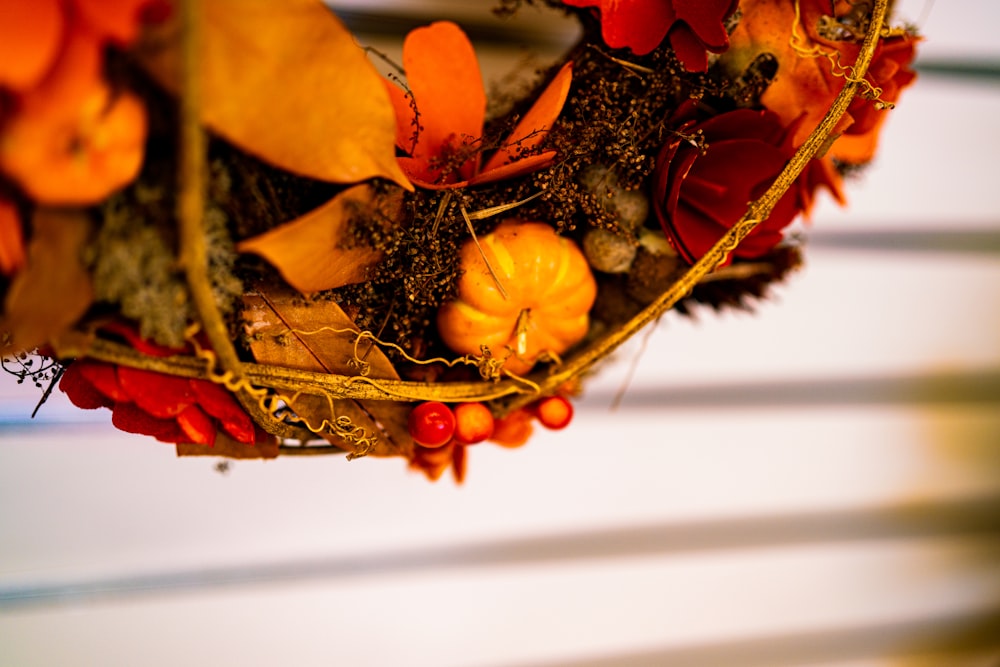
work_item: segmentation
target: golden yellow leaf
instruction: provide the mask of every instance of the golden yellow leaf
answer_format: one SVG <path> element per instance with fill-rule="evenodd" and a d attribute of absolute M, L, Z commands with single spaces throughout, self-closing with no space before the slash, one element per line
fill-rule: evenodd
<path fill-rule="evenodd" d="M 263 293 L 244 296 L 244 322 L 253 355 L 259 363 L 310 371 L 352 376 L 364 374 L 373 379 L 398 379 L 398 375 L 387 357 L 367 340 L 355 347 L 357 327 L 338 305 L 330 301 L 309 301 L 287 294 Z M 387 401 L 330 400 L 322 396 L 308 394 L 308 387 L 302 387 L 303 395 L 289 396 L 291 409 L 314 428 L 342 417 L 347 417 L 359 436 L 377 437 L 373 448 L 365 453 L 380 456 L 409 456 L 414 445 L 407 428 L 409 405 Z M 366 445 L 328 432 L 321 436 L 332 443 L 349 451 L 362 451 Z"/>
<path fill-rule="evenodd" d="M 7 293 L 0 328 L 9 338 L 3 350 L 5 354 L 30 350 L 65 331 L 81 317 L 93 301 L 93 290 L 90 275 L 84 265 L 83 252 L 91 233 L 91 222 L 85 213 L 79 210 L 43 209 L 36 210 L 32 222 L 33 234 L 28 248 L 26 265 L 14 278 Z"/>
<path fill-rule="evenodd" d="M 340 183 L 352 183 L 381 176 L 412 190 L 395 157 L 395 114 L 379 73 L 336 16 L 318 0 L 206 0 L 200 2 L 202 37 L 199 53 L 201 88 L 201 116 L 207 126 L 241 148 L 283 169 L 316 179 Z M 176 22 L 149 37 L 137 51 L 140 60 L 161 84 L 176 94 L 180 89 L 180 35 Z"/>
<path fill-rule="evenodd" d="M 325 204 L 301 217 L 273 229 L 259 236 L 240 242 L 236 248 L 241 252 L 257 254 L 274 266 L 291 286 L 306 294 L 335 288 L 369 279 L 369 271 L 383 256 L 382 250 L 361 244 L 350 236 L 349 223 L 355 218 L 363 220 L 377 216 L 382 219 L 395 219 L 400 199 L 388 197 L 375 197 L 371 186 L 363 184 L 345 190 Z"/>

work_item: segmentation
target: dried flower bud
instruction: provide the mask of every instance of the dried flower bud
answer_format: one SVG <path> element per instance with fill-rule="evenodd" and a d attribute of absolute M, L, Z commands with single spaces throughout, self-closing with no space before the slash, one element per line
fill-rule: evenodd
<path fill-rule="evenodd" d="M 594 164 L 583 171 L 579 178 L 580 183 L 595 196 L 605 210 L 614 217 L 623 229 L 635 230 L 643 224 L 648 216 L 649 210 L 649 200 L 643 193 L 637 190 L 627 190 L 620 187 L 617 175 L 602 164 Z"/>
<path fill-rule="evenodd" d="M 603 229 L 590 229 L 583 238 L 583 249 L 588 261 L 593 269 L 607 273 L 625 273 L 629 270 L 636 255 L 637 249 L 635 245 L 625 237 Z"/>
<path fill-rule="evenodd" d="M 630 272 L 626 289 L 628 296 L 643 305 L 649 304 L 662 294 L 672 284 L 676 277 L 679 260 L 677 253 L 662 234 L 655 230 L 643 229 L 640 234 L 638 251 Z"/>

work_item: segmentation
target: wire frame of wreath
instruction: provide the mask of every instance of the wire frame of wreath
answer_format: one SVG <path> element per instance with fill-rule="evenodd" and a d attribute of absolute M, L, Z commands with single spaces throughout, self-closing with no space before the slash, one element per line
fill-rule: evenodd
<path fill-rule="evenodd" d="M 351 456 L 363 456 L 372 448 L 374 439 L 336 418 L 312 425 L 278 413 L 291 395 L 317 395 L 329 400 L 414 402 L 427 401 L 487 403 L 493 412 L 500 416 L 556 391 L 582 374 L 680 301 L 707 275 L 724 263 L 741 242 L 767 217 L 809 162 L 828 142 L 835 127 L 857 94 L 870 91 L 865 76 L 883 33 L 889 0 L 875 0 L 863 42 L 853 66 L 843 66 L 844 85 L 825 115 L 764 194 L 749 204 L 745 214 L 722 238 L 659 297 L 622 326 L 603 335 L 564 360 L 524 377 L 502 377 L 481 368 L 483 380 L 470 382 L 417 382 L 331 374 L 246 362 L 239 358 L 213 297 L 207 269 L 207 251 L 202 226 L 206 165 L 206 139 L 199 120 L 199 87 L 195 45 L 200 37 L 196 0 L 181 2 L 182 42 L 181 153 L 177 216 L 180 230 L 180 258 L 201 328 L 211 349 L 198 349 L 194 356 L 146 357 L 128 346 L 97 338 L 68 343 L 65 356 L 87 357 L 116 364 L 183 377 L 209 380 L 225 386 L 264 430 L 284 440 L 308 441 L 320 434 L 338 435 L 354 448 Z M 331 445 L 281 446 L 281 454 L 345 453 L 343 448 Z M 486 357 L 464 361 L 487 366 L 490 360 Z"/>

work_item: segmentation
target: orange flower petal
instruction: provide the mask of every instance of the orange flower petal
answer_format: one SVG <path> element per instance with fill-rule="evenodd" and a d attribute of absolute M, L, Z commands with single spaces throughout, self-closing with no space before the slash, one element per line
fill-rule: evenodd
<path fill-rule="evenodd" d="M 387 80 L 385 86 L 395 113 L 396 123 L 396 136 L 395 145 L 410 154 L 415 148 L 417 133 L 417 120 L 411 97 L 397 85 Z"/>
<path fill-rule="evenodd" d="M 436 22 L 428 26 L 411 31 L 404 42 L 403 61 L 408 83 L 415 100 L 422 130 L 411 156 L 424 165 L 423 176 L 427 176 L 430 160 L 441 156 L 448 147 L 480 139 L 485 118 L 486 96 L 478 63 L 473 47 L 462 30 L 452 22 Z M 404 116 L 401 121 L 397 116 L 397 135 L 412 135 L 411 116 Z M 478 169 L 478 158 L 470 160 L 461 170 L 463 178 L 470 178 Z"/>
<path fill-rule="evenodd" d="M 531 149 L 539 145 L 545 138 L 561 112 L 566 100 L 572 81 L 572 62 L 567 62 L 560 70 L 517 125 L 506 142 L 486 163 L 483 167 L 484 172 L 518 160 L 523 151 Z"/>
<path fill-rule="evenodd" d="M 18 110 L 5 124 L 3 140 L 0 144 L 0 169 L 20 184 L 28 195 L 40 202 L 61 205 L 91 204 L 131 181 L 137 174 L 142 162 L 146 130 L 145 110 L 138 97 L 126 92 L 113 100 L 108 86 L 101 77 L 102 48 L 96 35 L 80 26 L 75 26 L 58 60 L 42 83 L 21 98 Z"/>
<path fill-rule="evenodd" d="M 556 151 L 548 151 L 543 153 L 523 158 L 487 171 L 482 172 L 468 181 L 468 185 L 476 185 L 494 182 L 523 175 L 540 169 L 548 165 L 556 157 Z M 450 187 L 455 187 L 460 184 L 455 184 Z"/>
<path fill-rule="evenodd" d="M 786 124 L 803 117 L 793 136 L 793 146 L 800 146 L 819 123 L 846 80 L 830 58 L 847 65 L 854 62 L 860 47 L 856 42 L 831 40 L 820 35 L 817 26 L 824 16 L 831 14 L 831 3 L 827 0 L 800 0 L 801 15 L 798 26 L 801 54 L 787 35 L 796 22 L 795 4 L 784 0 L 745 0 L 741 4 L 743 18 L 730 38 L 730 48 L 721 61 L 730 74 L 739 75 L 761 53 L 772 53 L 778 61 L 777 75 L 761 97 L 761 104 L 779 114 Z M 886 112 L 875 109 L 873 101 L 857 98 L 833 132 L 842 135 L 831 147 L 828 155 L 849 162 L 865 162 L 872 158 L 879 128 Z M 883 89 L 882 100 L 895 102 L 901 89 L 911 83 L 914 77 L 908 66 L 914 55 L 915 37 L 904 35 L 883 40 L 878 46 L 866 78 L 876 86 Z M 837 2 L 832 13 L 838 18 L 852 11 L 852 3 Z"/>
<path fill-rule="evenodd" d="M 21 269 L 26 262 L 24 243 L 21 221 L 16 206 L 9 200 L 0 197 L 0 273 L 6 276 L 12 275 Z"/>
<path fill-rule="evenodd" d="M 20 100 L 20 111 L 46 116 L 57 114 L 67 115 L 74 112 L 68 110 L 85 100 L 103 81 L 103 48 L 98 35 L 84 26 L 77 23 L 69 26 L 58 55 L 42 81 Z"/>
<path fill-rule="evenodd" d="M 124 46 L 130 44 L 137 38 L 142 24 L 143 13 L 148 7 L 164 4 L 156 0 L 73 0 L 80 15 L 102 38 L 106 38 L 119 45 Z"/>
<path fill-rule="evenodd" d="M 85 205 L 98 201 L 132 181 L 137 175 L 142 163 L 146 130 L 145 110 L 138 97 L 126 92 L 111 103 L 106 85 L 99 84 L 90 97 L 73 109 L 77 115 L 57 118 L 20 113 L 6 126 L 5 141 L 0 150 L 0 167 L 23 187 L 26 193 L 39 202 L 58 205 Z"/>
<path fill-rule="evenodd" d="M 400 157 L 398 160 L 401 168 L 406 173 L 412 184 L 423 189 L 436 190 L 440 190 L 460 188 L 470 185 L 471 180 L 464 180 L 452 182 L 441 183 L 435 182 L 437 174 L 432 171 L 428 172 L 424 178 L 414 175 L 417 173 L 424 174 L 421 170 L 425 167 L 426 163 L 422 161 L 411 158 Z"/>
<path fill-rule="evenodd" d="M 3 56 L 0 60 L 0 86 L 19 91 L 32 87 L 40 81 L 57 57 L 65 26 L 65 22 L 61 3 L 57 0 L 0 0 L 0 43 L 3 49 Z"/>

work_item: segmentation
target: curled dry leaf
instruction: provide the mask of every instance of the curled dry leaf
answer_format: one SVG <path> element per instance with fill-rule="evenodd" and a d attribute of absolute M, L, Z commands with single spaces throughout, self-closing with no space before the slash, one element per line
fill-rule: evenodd
<path fill-rule="evenodd" d="M 297 296 L 275 293 L 260 293 L 244 296 L 244 324 L 251 350 L 257 362 L 308 371 L 353 376 L 362 375 L 361 365 L 356 363 L 358 356 L 365 367 L 367 377 L 373 379 L 399 379 L 388 357 L 365 340 L 355 348 L 357 327 L 338 305 L 330 301 L 308 302 Z M 414 446 L 407 427 L 409 406 L 394 402 L 335 399 L 305 393 L 286 397 L 295 413 L 314 428 L 345 416 L 358 437 L 377 437 L 371 449 L 363 442 L 328 432 L 321 435 L 326 440 L 350 452 L 380 456 L 409 456 Z"/>
<path fill-rule="evenodd" d="M 402 198 L 398 197 L 375 197 L 372 186 L 362 184 L 345 190 L 325 204 L 303 216 L 258 236 L 239 243 L 236 248 L 241 252 L 257 254 L 274 266 L 291 286 L 306 294 L 335 288 L 369 279 L 368 271 L 384 256 L 382 250 L 364 244 L 351 237 L 350 223 L 354 220 L 397 220 Z"/>
<path fill-rule="evenodd" d="M 37 209 L 32 221 L 33 235 L 28 247 L 26 265 L 14 278 L 7 293 L 0 330 L 8 338 L 5 342 L 4 353 L 30 350 L 65 331 L 81 317 L 93 301 L 93 290 L 89 273 L 84 265 L 83 251 L 92 231 L 91 222 L 83 211 L 47 209 Z"/>
<path fill-rule="evenodd" d="M 221 430 L 216 433 L 213 445 L 203 445 L 192 443 L 176 443 L 177 456 L 208 456 L 232 459 L 264 459 L 277 458 L 279 454 L 279 444 L 276 438 L 260 439 L 254 446 L 249 447 L 244 443 L 238 441 Z"/>
<path fill-rule="evenodd" d="M 243 149 L 279 167 L 301 175 L 332 182 L 351 183 L 382 176 L 412 190 L 395 157 L 395 115 L 380 75 L 336 16 L 318 0 L 206 0 L 197 4 L 201 11 L 202 37 L 199 53 L 202 119 L 211 129 Z M 160 83 L 175 93 L 180 89 L 180 41 L 177 21 L 150 36 L 139 50 L 139 58 Z"/>

